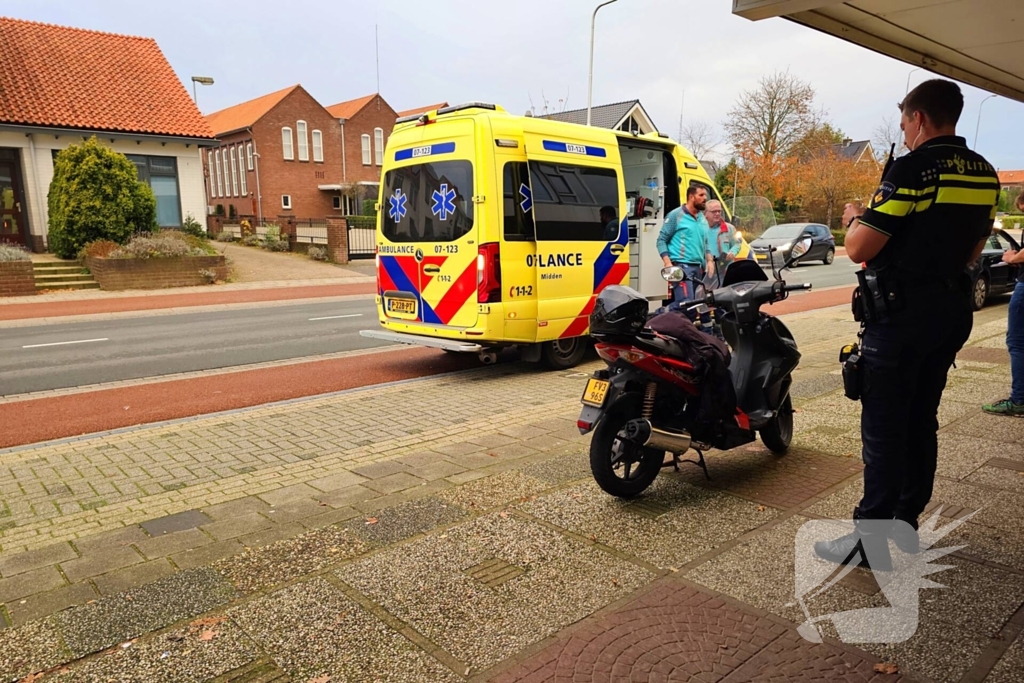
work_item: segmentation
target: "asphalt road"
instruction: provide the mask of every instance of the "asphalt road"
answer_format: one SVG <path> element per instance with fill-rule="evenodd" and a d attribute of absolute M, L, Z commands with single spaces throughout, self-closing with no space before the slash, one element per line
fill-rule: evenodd
<path fill-rule="evenodd" d="M 359 337 L 359 330 L 377 326 L 373 300 L 369 299 L 326 303 L 262 307 L 186 314 L 148 316 L 0 329 L 0 396 L 147 377 L 220 368 L 382 346 L 387 343 Z"/>
<path fill-rule="evenodd" d="M 825 288 L 856 284 L 856 272 L 861 266 L 852 262 L 848 257 L 837 255 L 833 263 L 827 266 L 819 262 L 805 264 L 783 272 L 783 279 L 791 283 L 812 283 L 815 288 Z M 765 269 L 767 274 L 772 277 L 770 270 Z"/>

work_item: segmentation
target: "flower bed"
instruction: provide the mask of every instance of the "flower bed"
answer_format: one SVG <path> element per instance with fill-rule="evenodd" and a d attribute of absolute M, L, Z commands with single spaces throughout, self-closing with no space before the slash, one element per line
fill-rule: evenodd
<path fill-rule="evenodd" d="M 179 233 L 167 232 L 148 236 L 137 236 L 125 245 L 111 251 L 104 256 L 91 255 L 88 246 L 83 252 L 83 261 L 103 290 L 153 289 L 203 285 L 227 279 L 227 267 L 224 255 L 218 254 L 204 239 Z"/>
<path fill-rule="evenodd" d="M 0 244 L 0 296 L 17 296 L 32 295 L 36 293 L 32 264 L 28 252 L 18 247 Z"/>

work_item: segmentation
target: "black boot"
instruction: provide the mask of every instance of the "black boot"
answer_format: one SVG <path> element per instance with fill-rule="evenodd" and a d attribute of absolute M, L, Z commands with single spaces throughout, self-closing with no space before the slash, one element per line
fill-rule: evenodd
<path fill-rule="evenodd" d="M 894 541 L 896 545 L 902 552 L 910 554 L 916 554 L 920 552 L 920 546 L 917 520 L 913 521 L 901 520 L 897 518 L 894 522 L 890 536 Z"/>
<path fill-rule="evenodd" d="M 851 533 L 830 541 L 819 541 L 814 544 L 815 553 L 821 558 L 839 565 L 847 565 L 854 564 L 858 567 L 886 571 L 891 570 L 892 566 L 891 558 L 889 553 L 885 522 L 881 520 L 856 520 L 856 529 Z"/>

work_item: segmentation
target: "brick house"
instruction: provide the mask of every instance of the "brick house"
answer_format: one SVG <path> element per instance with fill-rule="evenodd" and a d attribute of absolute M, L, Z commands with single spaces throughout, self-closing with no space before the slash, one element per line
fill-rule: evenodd
<path fill-rule="evenodd" d="M 341 211 L 340 193 L 332 189 L 342 176 L 343 163 L 341 131 L 335 118 L 300 85 L 295 85 L 211 114 L 206 117 L 219 142 L 218 146 L 207 151 L 205 161 L 210 206 L 215 213 L 220 209 L 224 216 L 254 216 L 259 220 L 276 221 L 279 217 L 318 218 Z"/>
<path fill-rule="evenodd" d="M 394 109 L 377 93 L 326 107 L 337 121 L 341 132 L 342 170 L 336 191 L 342 193 L 343 211 L 347 214 L 360 214 L 362 199 L 377 198 L 386 144 L 398 116 Z"/>
<path fill-rule="evenodd" d="M 47 197 L 54 170 L 54 156 L 61 150 L 93 135 L 135 163 L 140 177 L 152 187 L 157 200 L 157 222 L 164 227 L 178 227 L 187 216 L 203 217 L 206 209 L 201 149 L 214 143 L 212 131 L 154 40 L 0 17 L 0 241 L 24 245 L 38 252 L 45 251 L 48 228 Z"/>
<path fill-rule="evenodd" d="M 448 101 L 407 110 L 403 111 L 397 113 L 398 118 L 402 118 L 410 116 L 422 114 L 437 110 L 441 108 L 449 106 Z"/>

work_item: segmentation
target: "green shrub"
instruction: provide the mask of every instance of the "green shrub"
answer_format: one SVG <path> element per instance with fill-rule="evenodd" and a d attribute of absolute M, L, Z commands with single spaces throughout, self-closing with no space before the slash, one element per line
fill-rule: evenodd
<path fill-rule="evenodd" d="M 264 239 L 270 241 L 275 241 L 280 240 L 281 236 L 281 231 L 280 227 L 274 224 L 271 224 L 267 226 L 266 234 Z"/>
<path fill-rule="evenodd" d="M 376 216 L 350 216 L 346 218 L 348 227 L 352 228 L 367 229 L 375 229 L 376 225 Z"/>
<path fill-rule="evenodd" d="M 835 239 L 835 244 L 838 246 L 845 246 L 846 229 L 833 229 L 832 233 Z"/>
<path fill-rule="evenodd" d="M 149 186 L 139 181 L 135 165 L 125 156 L 102 145 L 93 137 L 79 145 L 73 145 L 57 153 L 48 198 L 49 220 L 49 244 L 51 251 L 63 258 L 74 258 L 87 243 L 100 239 L 108 239 L 123 245 L 135 233 L 156 230 L 156 199 Z"/>
<path fill-rule="evenodd" d="M 186 256 L 205 256 L 207 252 L 190 244 L 188 240 L 162 233 L 152 236 L 140 235 L 132 238 L 128 243 L 118 248 L 110 254 L 108 258 L 127 259 L 135 258 L 140 259 L 181 257 Z"/>
<path fill-rule="evenodd" d="M 261 246 L 262 240 L 259 236 L 255 235 L 247 235 L 241 239 L 240 243 L 245 246 Z"/>
<path fill-rule="evenodd" d="M 219 252 L 203 237 L 199 237 L 176 230 L 167 230 L 159 232 L 156 236 L 169 239 L 176 239 L 184 242 L 191 247 L 200 251 L 207 255 L 215 255 Z"/>
<path fill-rule="evenodd" d="M 220 242 L 233 242 L 237 239 L 233 233 L 226 231 L 222 231 L 216 235 L 216 240 Z"/>
<path fill-rule="evenodd" d="M 307 254 L 311 259 L 319 261 L 327 261 L 329 260 L 327 248 L 315 245 L 308 247 Z"/>
<path fill-rule="evenodd" d="M 234 220 L 237 216 L 236 210 L 234 205 L 232 204 L 230 205 L 229 206 L 229 218 Z"/>
<path fill-rule="evenodd" d="M 375 208 L 376 204 L 376 199 L 365 199 L 362 203 L 362 215 L 367 216 L 376 216 L 376 212 Z"/>
<path fill-rule="evenodd" d="M 290 250 L 290 242 L 286 239 L 278 239 L 276 240 L 265 240 L 262 245 L 264 249 L 276 252 L 284 252 Z"/>
<path fill-rule="evenodd" d="M 0 262 L 19 261 L 25 261 L 30 260 L 29 252 L 19 246 L 4 244 L 0 244 Z"/>
<path fill-rule="evenodd" d="M 105 258 L 121 246 L 119 244 L 110 240 L 102 239 L 93 241 L 85 245 L 79 252 L 79 260 L 88 257 L 94 257 Z"/>
<path fill-rule="evenodd" d="M 215 208 L 215 215 L 220 216 L 224 216 L 224 208 L 223 204 L 217 204 Z"/>
<path fill-rule="evenodd" d="M 186 218 L 182 224 L 181 229 L 183 232 L 201 238 L 205 238 L 208 236 L 206 230 L 203 225 L 196 220 L 191 214 L 187 214 Z"/>

